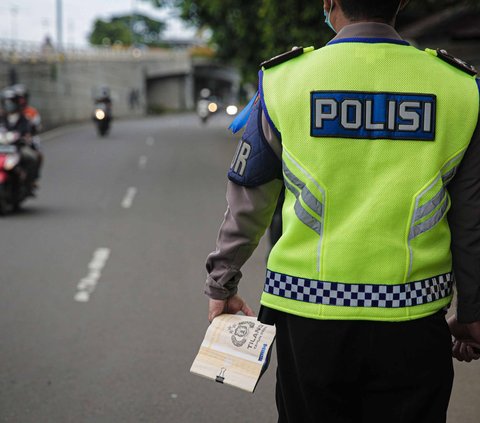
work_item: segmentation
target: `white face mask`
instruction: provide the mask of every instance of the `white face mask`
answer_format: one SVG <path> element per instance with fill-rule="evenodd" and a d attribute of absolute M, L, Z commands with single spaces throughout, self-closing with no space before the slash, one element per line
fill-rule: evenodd
<path fill-rule="evenodd" d="M 18 121 L 20 117 L 20 114 L 18 113 L 12 113 L 14 114 L 9 114 L 7 115 L 8 123 L 11 125 L 15 125 Z"/>

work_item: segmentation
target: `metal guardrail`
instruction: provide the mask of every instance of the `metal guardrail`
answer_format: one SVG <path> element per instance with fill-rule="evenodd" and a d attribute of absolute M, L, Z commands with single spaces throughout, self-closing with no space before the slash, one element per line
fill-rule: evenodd
<path fill-rule="evenodd" d="M 21 62 L 53 62 L 91 60 L 133 60 L 143 60 L 165 58 L 170 58 L 180 56 L 185 56 L 185 51 L 179 51 L 163 49 L 136 48 L 115 46 L 111 47 L 85 47 L 81 48 L 67 44 L 62 50 L 58 50 L 51 45 L 43 43 L 25 41 L 2 39 L 0 37 L 0 61 L 16 63 Z"/>

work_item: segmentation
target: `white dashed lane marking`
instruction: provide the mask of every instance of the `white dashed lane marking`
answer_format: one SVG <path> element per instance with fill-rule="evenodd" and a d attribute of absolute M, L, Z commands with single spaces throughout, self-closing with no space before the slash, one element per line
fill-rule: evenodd
<path fill-rule="evenodd" d="M 122 207 L 126 209 L 130 208 L 132 205 L 135 197 L 137 193 L 137 188 L 133 187 L 129 187 L 122 201 Z"/>
<path fill-rule="evenodd" d="M 88 266 L 89 272 L 87 276 L 81 280 L 77 286 L 77 292 L 74 298 L 76 302 L 88 302 L 91 296 L 95 290 L 97 286 L 101 276 L 102 270 L 103 270 L 110 255 L 111 251 L 109 248 L 98 248 L 94 253 L 91 261 Z"/>
<path fill-rule="evenodd" d="M 155 139 L 151 136 L 146 139 L 146 144 L 149 146 L 153 146 L 155 143 Z"/>
<path fill-rule="evenodd" d="M 147 158 L 146 156 L 142 156 L 139 158 L 139 162 L 138 164 L 140 169 L 145 169 L 146 167 L 147 162 Z"/>

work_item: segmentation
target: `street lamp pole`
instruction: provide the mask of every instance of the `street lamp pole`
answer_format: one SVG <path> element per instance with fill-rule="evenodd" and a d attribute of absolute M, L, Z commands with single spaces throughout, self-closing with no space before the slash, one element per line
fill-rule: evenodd
<path fill-rule="evenodd" d="M 11 32 L 10 36 L 12 45 L 14 47 L 16 42 L 17 34 L 17 23 L 16 18 L 18 14 L 18 6 L 16 5 L 12 5 L 10 9 L 11 17 Z"/>
<path fill-rule="evenodd" d="M 57 49 L 60 50 L 63 48 L 63 15 L 62 4 L 62 0 L 57 0 L 56 3 L 56 7 L 57 39 Z"/>

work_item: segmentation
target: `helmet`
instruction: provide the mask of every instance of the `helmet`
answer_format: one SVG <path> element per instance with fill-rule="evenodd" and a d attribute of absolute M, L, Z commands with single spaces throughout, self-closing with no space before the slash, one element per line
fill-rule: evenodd
<path fill-rule="evenodd" d="M 16 84 L 10 87 L 18 96 L 22 96 L 24 97 L 29 95 L 28 90 L 24 84 Z"/>
<path fill-rule="evenodd" d="M 21 107 L 20 104 L 20 98 L 16 92 L 11 87 L 4 89 L 1 93 L 1 105 L 5 112 L 10 114 L 19 112 Z"/>
<path fill-rule="evenodd" d="M 102 86 L 99 91 L 100 97 L 109 97 L 110 95 L 110 88 L 107 86 Z"/>
<path fill-rule="evenodd" d="M 207 88 L 204 88 L 200 90 L 200 97 L 205 99 L 211 96 L 211 90 Z"/>
<path fill-rule="evenodd" d="M 22 107 L 26 106 L 28 102 L 29 97 L 29 93 L 28 90 L 24 84 L 16 84 L 11 87 L 11 88 L 17 95 L 19 98 L 19 102 Z"/>

